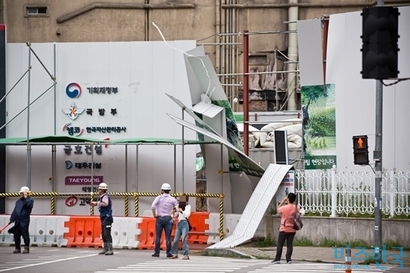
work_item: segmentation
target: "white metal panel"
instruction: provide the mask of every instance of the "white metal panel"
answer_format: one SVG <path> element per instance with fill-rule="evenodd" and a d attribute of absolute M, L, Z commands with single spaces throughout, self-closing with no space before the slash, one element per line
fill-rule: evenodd
<path fill-rule="evenodd" d="M 205 115 L 211 118 L 215 117 L 219 112 L 223 111 L 224 108 L 218 106 L 211 103 L 198 102 L 195 106 L 194 106 L 192 110 L 195 112 Z"/>
<path fill-rule="evenodd" d="M 300 82 L 301 86 L 316 85 L 324 84 L 323 71 L 322 42 L 322 36 L 321 19 L 313 19 L 310 20 L 297 21 L 298 48 L 299 52 L 300 70 Z"/>
<path fill-rule="evenodd" d="M 253 193 L 235 228 L 235 230 L 232 235 L 209 247 L 209 249 L 228 248 L 234 247 L 245 242 L 253 237 L 271 201 L 284 177 L 292 167 L 291 165 L 282 165 L 270 164 L 263 175 Z"/>
<path fill-rule="evenodd" d="M 167 117 L 165 113 L 172 113 L 177 116 L 181 117 L 181 108 L 167 97 L 166 93 L 179 98 L 186 105 L 192 105 L 184 57 L 182 52 L 171 48 L 161 41 L 153 42 L 68 43 L 52 43 L 32 44 L 33 49 L 50 72 L 54 74 L 54 44 L 56 48 L 56 113 L 54 113 L 54 94 L 53 89 L 35 102 L 30 109 L 30 136 L 54 135 L 54 115 L 56 119 L 56 135 L 68 135 L 62 129 L 66 123 L 83 128 L 87 126 L 126 126 L 128 131 L 120 133 L 100 133 L 82 134 L 83 137 L 102 139 L 107 137 L 111 139 L 144 137 L 182 139 L 182 128 Z M 102 175 L 113 192 L 133 191 L 137 190 L 146 192 L 159 191 L 160 186 L 164 181 L 170 183 L 176 191 L 182 191 L 182 180 L 185 192 L 195 192 L 195 164 L 196 150 L 194 146 L 185 146 L 183 156 L 181 147 L 147 145 L 143 148 L 139 147 L 138 160 L 136 154 L 137 149 L 133 144 L 103 147 L 102 155 L 94 155 L 93 162 L 102 163 L 102 169 L 93 169 L 94 175 Z M 24 112 L 7 126 L 7 137 L 25 137 L 27 132 L 27 115 L 23 110 L 27 105 L 28 83 L 27 74 L 7 98 L 7 118 L 9 122 L 19 111 Z M 31 160 L 31 189 L 35 192 L 52 192 L 52 177 L 51 146 L 43 147 L 32 147 Z M 80 155 L 72 154 L 67 157 L 61 145 L 56 147 L 56 191 L 61 192 L 82 192 L 82 186 L 65 185 L 65 176 L 83 176 L 92 174 L 90 169 L 80 168 L 65 169 L 65 160 L 70 160 L 74 163 L 91 162 L 91 156 L 84 153 Z M 26 147 L 7 146 L 7 192 L 15 192 L 25 183 L 27 174 L 27 152 Z M 24 44 L 7 44 L 7 92 L 24 73 L 28 68 L 29 48 Z M 52 84 L 49 76 L 36 58 L 32 54 L 31 87 L 31 102 Z M 56 207 L 57 214 L 88 214 L 89 207 L 77 205 L 73 207 L 64 206 L 64 198 L 57 198 Z M 68 108 L 73 100 L 79 108 L 92 108 L 93 115 L 82 114 L 74 121 L 63 113 L 62 108 Z M 74 82 L 81 84 L 82 92 L 80 97 L 72 99 L 67 96 L 65 91 L 68 84 Z M 86 87 L 118 87 L 118 94 L 90 94 Z M 32 213 L 50 213 L 49 199 L 37 199 Z M 185 52 L 196 47 L 196 41 L 173 41 L 169 44 Z M 152 198 L 142 198 L 140 206 L 141 211 L 150 208 Z M 114 202 L 114 215 L 123 214 L 123 202 Z M 6 201 L 6 210 L 10 213 L 16 201 L 12 198 Z M 196 132 L 185 130 L 184 135 L 185 139 L 196 139 Z M 98 112 L 99 107 L 106 110 L 105 116 L 100 116 Z M 111 108 L 117 108 L 117 115 L 110 114 Z M 186 116 L 185 120 L 193 120 L 191 116 Z M 174 188 L 174 172 L 176 172 L 175 183 Z"/>

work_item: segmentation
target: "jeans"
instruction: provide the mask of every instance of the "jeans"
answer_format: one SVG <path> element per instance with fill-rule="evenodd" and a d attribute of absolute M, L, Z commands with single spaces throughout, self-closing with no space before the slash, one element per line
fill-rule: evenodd
<path fill-rule="evenodd" d="M 296 232 L 291 233 L 280 231 L 282 232 L 279 232 L 278 242 L 276 254 L 275 261 L 279 261 L 281 260 L 283 245 L 284 247 L 285 240 L 287 243 L 286 260 L 287 262 L 291 261 L 291 257 L 293 252 L 293 240 L 296 233 Z"/>
<path fill-rule="evenodd" d="M 178 248 L 179 238 L 181 237 L 182 242 L 183 254 L 184 256 L 188 256 L 189 252 L 189 247 L 187 243 L 187 237 L 189 229 L 188 222 L 185 220 L 183 220 L 178 222 L 176 229 L 171 253 L 174 255 L 178 255 Z"/>
<path fill-rule="evenodd" d="M 160 250 L 160 244 L 162 232 L 163 229 L 165 233 L 166 245 L 166 252 L 167 254 L 171 254 L 171 235 L 173 223 L 173 219 L 169 216 L 160 216 L 156 218 L 156 228 L 155 249 L 155 254 L 159 254 Z"/>
<path fill-rule="evenodd" d="M 101 217 L 101 223 L 102 239 L 104 243 L 112 243 L 111 229 L 113 221 L 113 217 L 112 216 L 109 216 L 105 217 Z"/>

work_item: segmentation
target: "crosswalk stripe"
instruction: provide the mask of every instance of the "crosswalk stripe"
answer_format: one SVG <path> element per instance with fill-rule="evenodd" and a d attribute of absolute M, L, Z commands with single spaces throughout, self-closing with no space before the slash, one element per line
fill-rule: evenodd
<path fill-rule="evenodd" d="M 139 272 L 152 273 L 156 272 L 179 273 L 187 272 L 194 273 L 226 273 L 235 272 L 238 270 L 247 270 L 248 273 L 272 273 L 270 272 L 280 273 L 341 273 L 345 271 L 345 264 L 330 264 L 322 263 L 296 262 L 289 264 L 284 263 L 280 264 L 271 264 L 271 261 L 266 260 L 244 259 L 225 258 L 221 257 L 195 256 L 189 261 L 163 259 L 161 260 L 151 260 L 140 263 L 123 266 L 102 271 L 97 271 L 93 273 L 116 273 Z M 373 273 L 379 270 L 373 265 L 352 265 L 352 271 L 362 273 Z M 386 266 L 386 269 L 390 269 L 392 266 Z"/>
<path fill-rule="evenodd" d="M 112 273 L 135 272 L 156 272 L 179 273 L 183 272 L 200 273 L 227 273 L 259 264 L 262 265 L 266 265 L 269 261 L 257 260 L 246 260 L 226 258 L 196 256 L 189 261 L 165 260 L 148 261 L 141 263 L 124 266 L 111 269 L 107 269 L 104 271 L 97 271 L 94 273 L 99 273 L 108 272 Z"/>

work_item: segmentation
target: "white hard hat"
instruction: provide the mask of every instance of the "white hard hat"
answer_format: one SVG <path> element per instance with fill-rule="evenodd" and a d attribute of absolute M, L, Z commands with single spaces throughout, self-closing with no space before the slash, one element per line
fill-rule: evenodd
<path fill-rule="evenodd" d="M 163 183 L 161 187 L 161 190 L 171 190 L 171 188 L 170 184 L 166 183 Z"/>
<path fill-rule="evenodd" d="M 19 192 L 20 193 L 26 193 L 30 192 L 30 190 L 27 186 L 23 186 L 23 188 L 22 186 Z"/>
<path fill-rule="evenodd" d="M 98 187 L 98 189 L 107 190 L 108 189 L 108 185 L 105 183 L 100 183 Z"/>

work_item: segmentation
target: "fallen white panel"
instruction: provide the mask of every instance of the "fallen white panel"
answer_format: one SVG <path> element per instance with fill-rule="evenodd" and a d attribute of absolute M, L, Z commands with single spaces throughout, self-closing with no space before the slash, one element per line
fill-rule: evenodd
<path fill-rule="evenodd" d="M 212 249 L 229 248 L 234 247 L 251 239 L 254 235 L 272 199 L 284 178 L 292 167 L 291 165 L 284 165 L 270 164 L 259 182 L 246 206 L 240 219 L 232 235 L 207 248 Z"/>
<path fill-rule="evenodd" d="M 168 94 L 165 94 L 170 98 L 177 104 L 194 119 L 196 123 L 200 125 L 201 127 L 206 129 L 211 132 L 219 136 L 221 136 L 218 132 L 211 127 L 200 118 L 188 107 L 184 104 L 178 99 Z"/>
<path fill-rule="evenodd" d="M 224 108 L 218 106 L 211 103 L 199 102 L 194 106 L 192 110 L 197 113 L 199 113 L 207 116 L 211 118 L 213 118 L 220 112 L 224 110 Z"/>
<path fill-rule="evenodd" d="M 217 135 L 211 132 L 190 123 L 180 119 L 170 114 L 167 115 L 172 118 L 175 122 L 187 128 L 195 131 L 217 141 L 221 143 L 226 146 L 241 167 L 244 172 L 249 176 L 253 176 L 262 177 L 263 173 L 264 173 L 264 169 L 252 159 L 238 149 L 228 141 L 220 136 Z"/>

